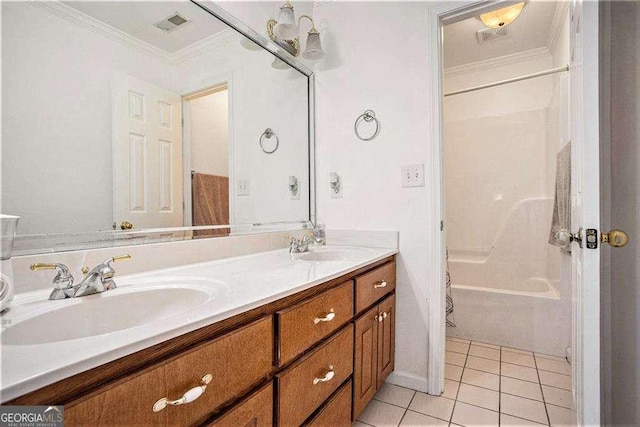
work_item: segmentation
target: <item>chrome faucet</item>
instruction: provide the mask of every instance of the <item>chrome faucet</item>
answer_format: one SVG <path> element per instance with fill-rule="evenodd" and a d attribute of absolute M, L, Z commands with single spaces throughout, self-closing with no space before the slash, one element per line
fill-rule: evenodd
<path fill-rule="evenodd" d="M 73 285 L 74 280 L 69 270 L 64 264 L 58 263 L 49 264 L 39 263 L 34 263 L 29 267 L 34 271 L 48 269 L 56 269 L 58 273 L 53 280 L 54 288 L 49 297 L 50 300 L 54 300 L 79 297 L 102 292 L 116 288 L 116 284 L 113 278 L 115 274 L 115 270 L 111 267 L 111 263 L 117 261 L 130 259 L 132 257 L 128 254 L 109 258 L 95 267 L 87 273 L 81 282 L 77 285 Z"/>
<path fill-rule="evenodd" d="M 324 245 L 324 239 L 317 237 L 312 234 L 307 234 L 300 239 L 288 235 L 284 237 L 291 240 L 290 241 L 289 253 L 297 253 L 308 252 L 310 246 Z"/>

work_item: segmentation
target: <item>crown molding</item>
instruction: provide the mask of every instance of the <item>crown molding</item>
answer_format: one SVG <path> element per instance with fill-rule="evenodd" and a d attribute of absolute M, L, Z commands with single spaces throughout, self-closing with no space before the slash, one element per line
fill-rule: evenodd
<path fill-rule="evenodd" d="M 65 20 L 80 27 L 137 51 L 146 54 L 174 65 L 188 60 L 242 38 L 241 34 L 231 28 L 228 28 L 175 52 L 169 52 L 130 35 L 57 0 L 42 1 L 38 0 L 29 0 L 29 3 Z"/>
<path fill-rule="evenodd" d="M 551 59 L 551 53 L 547 47 L 536 48 L 503 56 L 461 65 L 447 68 L 444 71 L 444 77 L 451 77 L 464 74 L 471 72 L 496 68 L 536 59 Z"/>
<path fill-rule="evenodd" d="M 551 26 L 547 37 L 546 46 L 553 56 L 556 51 L 558 42 L 567 14 L 569 10 L 569 1 L 559 1 L 557 2 Z"/>

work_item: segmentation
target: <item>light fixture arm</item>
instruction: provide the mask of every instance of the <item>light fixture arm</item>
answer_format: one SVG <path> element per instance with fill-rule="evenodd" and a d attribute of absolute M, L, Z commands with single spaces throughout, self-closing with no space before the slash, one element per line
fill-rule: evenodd
<path fill-rule="evenodd" d="M 311 25 L 312 27 L 310 31 L 312 33 L 318 33 L 317 29 L 315 28 L 315 24 L 313 19 L 310 16 L 306 15 L 301 15 L 298 19 L 297 24 L 299 29 L 300 27 L 300 22 L 303 18 L 307 18 L 310 22 L 311 20 Z"/>

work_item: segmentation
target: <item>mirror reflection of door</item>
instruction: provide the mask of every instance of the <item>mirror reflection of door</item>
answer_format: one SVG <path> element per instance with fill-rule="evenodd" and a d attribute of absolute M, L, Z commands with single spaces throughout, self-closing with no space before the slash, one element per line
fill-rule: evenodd
<path fill-rule="evenodd" d="M 114 228 L 130 229 L 161 228 L 181 226 L 183 221 L 182 196 L 182 138 L 181 129 L 182 109 L 180 95 L 128 75 L 115 73 L 112 81 L 113 101 L 113 124 Z"/>
<path fill-rule="evenodd" d="M 185 189 L 191 196 L 185 205 L 185 225 L 202 226 L 230 224 L 230 206 L 229 192 L 230 188 L 229 113 L 229 88 L 226 82 L 184 97 L 185 121 L 184 127 L 186 162 L 190 171 L 190 179 L 185 180 Z M 227 228 L 208 230 L 195 230 L 193 236 L 226 235 L 230 233 Z M 190 198 L 191 206 L 186 206 Z"/>

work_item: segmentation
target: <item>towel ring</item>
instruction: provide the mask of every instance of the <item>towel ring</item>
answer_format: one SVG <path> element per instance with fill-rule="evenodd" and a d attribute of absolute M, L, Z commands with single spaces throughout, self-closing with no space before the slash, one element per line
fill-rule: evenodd
<path fill-rule="evenodd" d="M 372 110 L 367 110 L 357 118 L 354 124 L 354 131 L 356 135 L 360 140 L 365 141 L 370 141 L 374 139 L 377 135 L 379 131 L 379 122 L 375 115 L 375 112 Z M 366 122 L 370 122 L 375 121 L 376 128 L 374 133 L 370 137 L 364 138 L 360 135 L 358 130 L 358 126 L 363 119 Z"/>
<path fill-rule="evenodd" d="M 262 134 L 259 139 L 259 143 L 261 148 L 263 152 L 267 154 L 271 154 L 275 152 L 278 148 L 279 144 L 279 139 L 277 135 L 271 128 L 267 128 Z M 264 138 L 271 139 L 272 136 L 275 136 L 275 147 L 270 151 L 266 149 L 265 148 L 263 144 Z"/>

